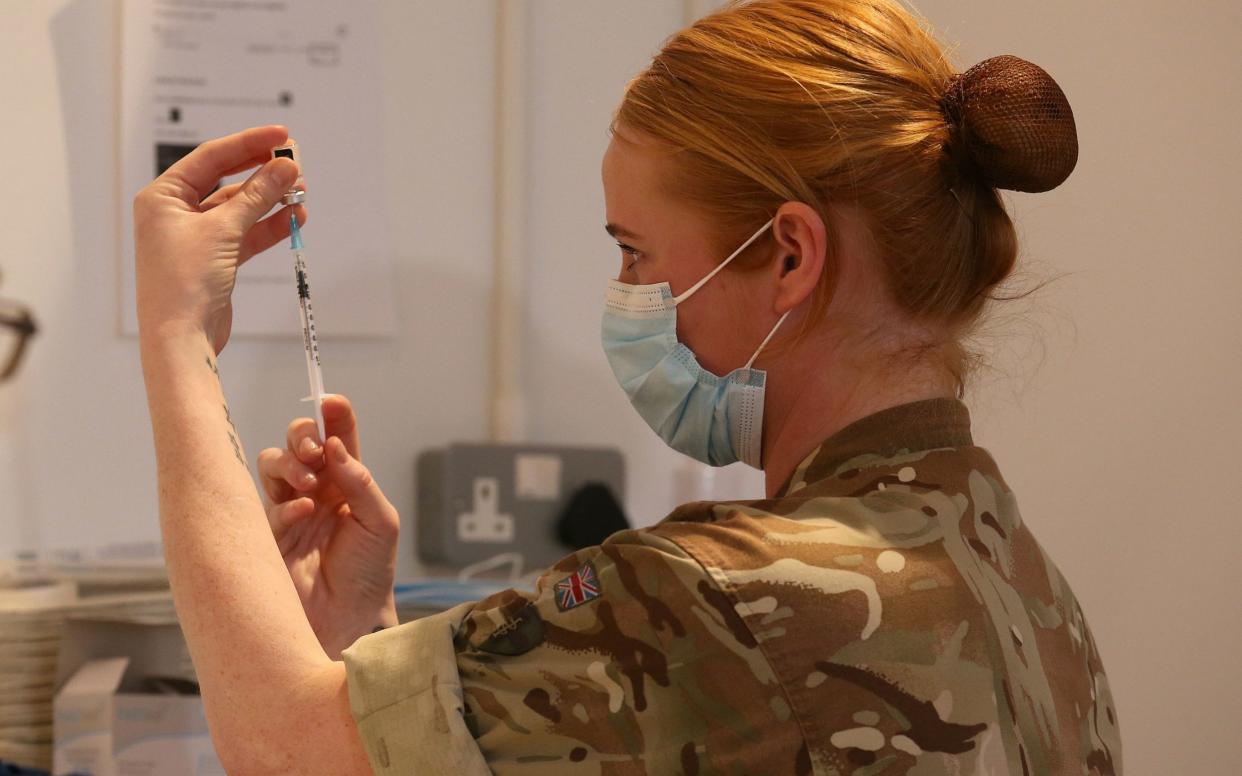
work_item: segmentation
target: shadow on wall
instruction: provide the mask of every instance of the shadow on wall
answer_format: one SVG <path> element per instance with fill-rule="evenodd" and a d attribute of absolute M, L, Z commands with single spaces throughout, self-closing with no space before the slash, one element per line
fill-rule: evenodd
<path fill-rule="evenodd" d="M 157 536 L 152 460 L 143 439 L 149 437 L 136 341 L 118 337 L 118 207 L 130 207 L 130 197 L 117 197 L 117 74 L 120 4 L 70 0 L 51 18 L 49 33 L 55 57 L 66 167 L 68 255 L 41 256 L 46 277 L 42 345 L 27 377 L 30 399 L 26 456 L 30 475 L 23 478 L 30 519 L 44 524 L 41 541 L 52 546 L 77 541 L 82 547 L 109 541 L 109 527 L 100 507 L 149 514 L 150 535 Z M 78 487 L 63 487 L 69 471 Z M 131 483 L 146 486 L 140 494 Z"/>

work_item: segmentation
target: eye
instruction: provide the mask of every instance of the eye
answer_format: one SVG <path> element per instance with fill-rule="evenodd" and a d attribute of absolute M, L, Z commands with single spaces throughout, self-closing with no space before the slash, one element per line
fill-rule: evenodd
<path fill-rule="evenodd" d="M 640 255 L 639 251 L 631 246 L 617 241 L 617 245 L 625 255 L 629 256 L 631 260 L 626 267 L 627 271 L 631 269 L 637 261 Z"/>

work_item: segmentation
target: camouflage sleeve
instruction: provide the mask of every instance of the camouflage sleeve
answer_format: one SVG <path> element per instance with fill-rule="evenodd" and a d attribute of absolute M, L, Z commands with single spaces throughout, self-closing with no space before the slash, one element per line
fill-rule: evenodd
<path fill-rule="evenodd" d="M 463 776 L 481 776 L 491 773 L 463 721 L 462 693 L 455 663 L 452 637 L 474 604 L 468 602 L 441 613 L 364 636 L 341 653 L 346 669 L 350 707 L 375 774 L 459 774 Z"/>
<path fill-rule="evenodd" d="M 467 727 L 494 774 L 507 774 L 793 772 L 789 753 L 798 751 L 803 740 L 780 685 L 733 604 L 692 556 L 653 529 L 619 531 L 599 546 L 584 549 L 562 560 L 539 579 L 533 593 L 506 590 L 476 604 L 466 615 L 454 639 Z"/>

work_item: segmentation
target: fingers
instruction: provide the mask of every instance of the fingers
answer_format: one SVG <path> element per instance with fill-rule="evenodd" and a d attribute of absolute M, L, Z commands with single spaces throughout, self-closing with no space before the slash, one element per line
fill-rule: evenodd
<path fill-rule="evenodd" d="M 235 225 L 245 232 L 249 230 L 280 201 L 296 180 L 298 175 L 298 167 L 293 161 L 283 157 L 270 160 L 246 180 L 237 194 L 221 205 L 218 211 L 226 217 L 232 219 Z"/>
<path fill-rule="evenodd" d="M 222 187 L 213 192 L 199 204 L 199 208 L 203 213 L 230 199 L 241 187 L 241 182 L 236 182 Z"/>
<path fill-rule="evenodd" d="M 278 124 L 250 129 L 203 143 L 166 170 L 159 178 L 174 186 L 183 200 L 189 204 L 197 204 L 203 200 L 221 178 L 263 163 L 271 158 L 271 149 L 286 142 L 288 135 L 286 128 Z M 297 165 L 289 163 L 295 171 Z"/>
<path fill-rule="evenodd" d="M 303 226 L 307 223 L 308 213 L 304 205 L 299 204 L 294 206 L 282 208 L 272 215 L 260 221 L 250 228 L 243 239 L 240 253 L 239 264 L 277 244 L 288 238 L 291 230 L 290 217 L 292 213 L 297 215 L 299 226 Z"/>
<path fill-rule="evenodd" d="M 359 438 L 356 417 L 350 401 L 346 396 L 339 394 L 329 394 L 324 397 L 322 408 L 326 433 L 329 437 L 336 436 L 343 441 L 350 456 L 360 460 Z M 323 464 L 323 450 L 318 444 L 318 432 L 314 420 L 310 418 L 297 418 L 288 425 L 286 442 L 288 449 L 295 452 L 301 460 L 316 470 Z"/>
<path fill-rule="evenodd" d="M 339 394 L 331 394 L 324 398 L 322 410 L 324 415 L 325 431 L 328 435 L 340 438 L 350 456 L 361 461 L 359 436 L 356 416 L 351 403 L 346 396 Z"/>
<path fill-rule="evenodd" d="M 323 449 L 319 442 L 319 436 L 315 421 L 310 418 L 297 418 L 289 423 L 286 440 L 287 450 L 294 454 L 304 463 L 318 470 L 323 465 Z"/>
<path fill-rule="evenodd" d="M 330 437 L 325 446 L 325 457 L 327 461 L 327 472 L 344 494 L 352 514 L 363 528 L 378 537 L 396 537 L 399 530 L 399 516 L 395 509 L 385 497 L 367 468 L 360 462 L 349 455 L 343 442 L 337 437 Z"/>
<path fill-rule="evenodd" d="M 275 539 L 279 542 L 288 530 L 299 521 L 311 516 L 314 512 L 315 504 L 312 499 L 304 497 L 276 504 L 268 510 L 268 520 Z"/>
<path fill-rule="evenodd" d="M 241 190 L 244 182 L 236 182 L 221 187 L 212 193 L 199 204 L 199 211 L 205 212 L 229 200 Z M 276 241 L 288 236 L 289 213 L 287 209 L 282 213 L 278 213 L 256 224 L 247 237 L 248 241 L 257 230 L 267 222 L 280 216 L 279 223 L 284 225 L 283 233 L 276 236 Z M 298 222 L 300 226 L 304 226 L 308 218 L 308 213 L 304 205 L 296 205 L 294 211 L 298 216 Z M 260 252 L 275 242 L 268 244 L 261 248 L 251 251 L 250 255 Z M 303 183 L 302 190 L 309 190 L 308 186 Z"/>
<path fill-rule="evenodd" d="M 277 504 L 288 501 L 299 493 L 308 493 L 315 490 L 320 484 L 319 478 L 313 469 L 288 450 L 281 450 L 277 448 L 267 448 L 260 453 L 258 463 L 260 478 L 264 491 L 272 503 Z"/>

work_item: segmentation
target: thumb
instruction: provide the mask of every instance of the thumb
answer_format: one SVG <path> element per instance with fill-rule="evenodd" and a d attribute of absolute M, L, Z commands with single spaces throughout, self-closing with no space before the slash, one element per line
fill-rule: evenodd
<path fill-rule="evenodd" d="M 243 183 L 239 191 L 217 210 L 223 211 L 246 231 L 276 205 L 297 179 L 298 169 L 296 163 L 286 158 L 277 158 L 266 163 Z"/>
<path fill-rule="evenodd" d="M 369 471 L 361 462 L 351 456 L 339 437 L 332 436 L 326 441 L 325 448 L 327 465 L 332 479 L 344 494 L 351 511 L 363 527 L 375 535 L 396 537 L 399 529 L 399 517 L 397 511 L 385 497 Z"/>

